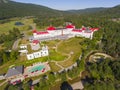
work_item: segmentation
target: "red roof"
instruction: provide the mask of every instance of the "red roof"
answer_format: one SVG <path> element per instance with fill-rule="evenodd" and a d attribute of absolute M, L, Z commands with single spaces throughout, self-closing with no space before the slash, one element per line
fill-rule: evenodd
<path fill-rule="evenodd" d="M 70 24 L 65 27 L 67 28 L 75 28 L 75 26 L 71 24 Z"/>
<path fill-rule="evenodd" d="M 99 28 L 90 28 L 91 31 L 95 31 L 99 30 Z"/>
<path fill-rule="evenodd" d="M 38 34 L 48 34 L 48 32 L 46 31 L 43 31 L 39 32 L 35 32 Z"/>
<path fill-rule="evenodd" d="M 83 26 L 82 30 L 86 30 L 85 26 L 84 28 Z"/>
<path fill-rule="evenodd" d="M 75 32 L 82 32 L 82 30 L 78 29 L 75 29 L 71 31 Z"/>
<path fill-rule="evenodd" d="M 33 43 L 38 44 L 40 42 L 37 40 L 33 40 Z"/>
<path fill-rule="evenodd" d="M 51 31 L 53 30 L 56 30 L 56 28 L 52 26 L 51 26 L 46 29 Z"/>
<path fill-rule="evenodd" d="M 46 31 L 42 31 L 38 32 L 37 30 L 33 30 L 33 33 L 40 34 L 48 34 L 48 32 Z"/>
<path fill-rule="evenodd" d="M 37 30 L 33 30 L 33 33 L 37 33 Z"/>

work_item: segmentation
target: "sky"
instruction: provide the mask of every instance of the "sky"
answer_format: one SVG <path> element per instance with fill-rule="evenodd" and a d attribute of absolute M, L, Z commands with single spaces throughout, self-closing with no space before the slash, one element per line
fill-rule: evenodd
<path fill-rule="evenodd" d="M 120 0 L 12 0 L 14 1 L 26 3 L 30 3 L 40 5 L 46 6 L 53 9 L 62 10 L 81 9 L 89 8 L 98 7 L 112 7 L 118 5 L 120 5 Z"/>

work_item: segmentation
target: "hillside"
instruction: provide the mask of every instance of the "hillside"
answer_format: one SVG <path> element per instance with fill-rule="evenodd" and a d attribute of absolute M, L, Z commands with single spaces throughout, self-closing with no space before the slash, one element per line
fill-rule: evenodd
<path fill-rule="evenodd" d="M 56 17 L 61 16 L 68 14 L 67 15 L 79 14 L 83 14 L 87 13 L 88 14 L 95 13 L 95 14 L 97 13 L 102 16 L 106 15 L 110 16 L 109 15 L 115 16 L 113 17 L 118 16 L 120 15 L 120 5 L 116 6 L 112 8 L 106 8 L 102 7 L 98 8 L 89 8 L 78 10 L 74 10 L 62 11 L 56 10 L 43 6 L 39 5 L 31 4 L 28 3 L 28 4 L 11 1 L 6 2 L 8 3 L 2 2 L 0 2 L 0 19 L 4 19 L 13 17 L 17 17 L 32 16 L 48 17 L 49 17 L 53 16 L 51 17 L 58 16 Z"/>
<path fill-rule="evenodd" d="M 102 17 L 108 16 L 109 17 L 120 17 L 120 5 L 117 5 L 117 6 L 109 8 L 103 8 L 105 7 L 97 8 L 89 8 L 78 10 L 69 10 L 65 12 L 67 12 L 75 14 L 81 14 L 85 15 L 86 14 L 90 14 L 91 16 L 91 14 L 95 15 L 93 14 L 98 15 Z"/>
<path fill-rule="evenodd" d="M 8 3 L 1 2 L 0 5 L 0 19 L 2 19 L 14 17 L 30 16 L 38 16 L 36 15 L 41 16 L 49 16 L 47 15 L 52 16 L 59 16 L 59 14 L 60 12 L 56 10 L 54 10 L 44 6 L 31 4 L 20 3 L 11 1 L 6 2 Z"/>
<path fill-rule="evenodd" d="M 108 9 L 106 8 L 101 7 L 99 8 L 89 8 L 77 10 L 68 10 L 67 12 L 75 13 L 79 14 L 86 13 L 92 13 L 97 12 Z"/>
<path fill-rule="evenodd" d="M 107 9 L 96 13 L 98 15 L 102 16 L 103 17 L 107 16 L 108 17 L 115 18 L 119 18 L 120 16 L 120 5 L 117 5 L 117 6 L 110 8 Z"/>

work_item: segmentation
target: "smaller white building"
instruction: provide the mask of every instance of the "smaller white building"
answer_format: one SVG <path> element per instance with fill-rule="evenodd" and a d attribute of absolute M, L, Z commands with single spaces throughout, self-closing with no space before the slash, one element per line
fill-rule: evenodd
<path fill-rule="evenodd" d="M 46 46 L 42 47 L 41 54 L 43 56 L 48 56 L 49 55 L 48 48 L 49 47 Z"/>
<path fill-rule="evenodd" d="M 27 47 L 27 45 L 23 44 L 19 46 L 21 47 L 20 48 L 19 52 L 22 53 L 27 53 L 28 52 Z"/>
<path fill-rule="evenodd" d="M 42 50 L 29 54 L 27 54 L 27 59 L 30 60 L 37 58 L 44 57 L 44 56 L 48 56 L 49 55 L 48 48 L 47 46 L 43 46 L 42 49 Z"/>
<path fill-rule="evenodd" d="M 27 45 L 23 44 L 21 46 L 20 44 L 20 49 L 27 49 Z"/>

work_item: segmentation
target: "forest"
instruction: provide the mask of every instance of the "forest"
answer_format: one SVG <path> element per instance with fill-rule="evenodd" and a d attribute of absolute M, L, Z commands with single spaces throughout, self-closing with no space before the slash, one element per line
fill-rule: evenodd
<path fill-rule="evenodd" d="M 115 61 L 109 60 L 111 59 L 107 59 L 103 61 L 98 63 L 89 63 L 89 65 L 87 65 L 87 70 L 89 74 L 89 76 L 87 78 L 88 81 L 85 85 L 85 90 L 119 90 L 120 86 L 119 87 L 120 80 L 119 75 L 120 77 L 120 66 L 119 68 L 120 63 L 120 59 L 118 59 Z"/>
<path fill-rule="evenodd" d="M 16 60 L 19 53 L 17 52 L 19 51 L 14 51 L 14 50 L 11 52 L 8 51 L 12 49 L 13 42 L 14 43 L 17 39 L 22 38 L 22 34 L 20 32 L 18 28 L 13 28 L 13 30 L 10 30 L 8 34 L 4 34 L 4 33 L 0 35 L 0 45 L 1 43 L 3 47 L 6 47 L 4 49 L 0 50 L 0 65 L 2 65 L 6 63 L 11 60 Z"/>

